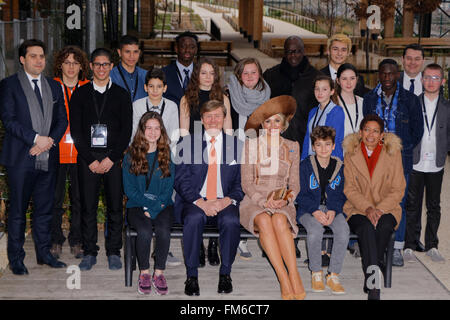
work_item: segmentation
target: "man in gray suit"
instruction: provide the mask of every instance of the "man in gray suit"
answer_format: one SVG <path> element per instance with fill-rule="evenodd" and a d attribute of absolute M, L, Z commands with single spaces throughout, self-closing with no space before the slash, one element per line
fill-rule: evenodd
<path fill-rule="evenodd" d="M 424 119 L 424 132 L 421 142 L 415 148 L 413 152 L 413 170 L 410 175 L 408 189 L 406 207 L 406 228 L 404 260 L 413 263 L 416 259 L 413 252 L 420 237 L 420 233 L 417 229 L 417 220 L 421 217 L 423 194 L 426 189 L 427 223 L 425 233 L 425 250 L 433 262 L 446 262 L 438 250 L 438 240 L 437 233 L 441 217 L 440 197 L 445 164 L 447 153 L 450 149 L 450 102 L 444 98 L 440 92 L 441 87 L 445 84 L 443 68 L 437 64 L 431 64 L 426 66 L 422 74 L 422 81 L 424 93 L 419 96 Z"/>

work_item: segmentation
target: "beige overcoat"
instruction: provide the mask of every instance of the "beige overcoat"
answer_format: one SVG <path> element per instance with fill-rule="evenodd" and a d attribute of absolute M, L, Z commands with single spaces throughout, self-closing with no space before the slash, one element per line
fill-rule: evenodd
<path fill-rule="evenodd" d="M 288 221 L 293 237 L 297 236 L 298 230 L 296 219 L 296 210 L 293 203 L 297 196 L 300 190 L 300 182 L 299 167 L 300 155 L 298 142 L 285 139 L 281 137 L 277 154 L 272 157 L 268 157 L 263 150 L 268 150 L 267 145 L 262 137 L 258 137 L 256 142 L 253 138 L 251 144 L 249 139 L 246 139 L 241 168 L 241 182 L 242 188 L 245 194 L 244 198 L 240 203 L 240 221 L 241 225 L 256 236 L 259 237 L 259 232 L 255 229 L 254 220 L 257 215 L 265 211 L 264 205 L 270 192 L 280 188 L 286 187 L 292 191 L 292 197 L 288 204 L 275 212 L 285 215 Z M 259 154 L 259 161 L 256 161 L 257 154 Z"/>
<path fill-rule="evenodd" d="M 344 173 L 345 179 L 344 190 L 347 200 L 342 209 L 347 216 L 347 220 L 354 214 L 366 215 L 365 210 L 371 206 L 382 211 L 384 213 L 391 213 L 395 218 L 397 222 L 396 228 L 398 228 L 402 214 L 402 210 L 400 204 L 405 192 L 406 183 L 403 170 L 401 151 L 402 147 L 401 143 L 401 139 L 392 133 L 384 133 L 384 144 L 374 171 L 371 178 L 369 172 L 368 167 L 361 148 L 361 139 L 359 133 L 355 133 L 346 136 L 343 142 L 344 156 Z"/>

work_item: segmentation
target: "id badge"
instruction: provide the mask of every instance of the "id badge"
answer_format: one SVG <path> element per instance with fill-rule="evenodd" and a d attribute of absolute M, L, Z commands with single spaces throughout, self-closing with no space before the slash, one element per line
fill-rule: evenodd
<path fill-rule="evenodd" d="M 95 124 L 91 126 L 91 147 L 107 148 L 107 128 L 106 124 Z"/>
<path fill-rule="evenodd" d="M 435 161 L 435 153 L 433 152 L 424 152 L 423 156 L 423 160 L 426 161 Z"/>
<path fill-rule="evenodd" d="M 65 135 L 65 139 L 64 141 L 65 143 L 69 143 L 72 144 L 73 142 L 72 137 L 71 139 L 71 134 L 69 133 Z"/>

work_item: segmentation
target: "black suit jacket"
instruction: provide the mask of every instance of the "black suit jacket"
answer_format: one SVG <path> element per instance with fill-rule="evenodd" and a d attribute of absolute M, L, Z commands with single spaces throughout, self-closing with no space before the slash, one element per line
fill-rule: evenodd
<path fill-rule="evenodd" d="M 363 76 L 362 78 L 361 74 L 358 78 L 357 84 L 354 91 L 355 95 L 357 95 L 361 97 L 365 97 L 363 96 L 371 90 L 365 87 Z M 331 77 L 330 71 L 329 69 L 329 65 L 327 65 L 319 71 L 323 72 L 322 73 L 330 77 Z"/>
<path fill-rule="evenodd" d="M 5 166 L 29 168 L 34 168 L 36 156 L 30 156 L 29 152 L 33 145 L 36 132 L 33 130 L 31 118 L 27 101 L 19 80 L 17 74 L 15 74 L 0 81 L 0 116 L 4 126 L 5 132 L 0 159 L 0 163 Z M 54 140 L 55 146 L 50 149 L 49 156 L 49 170 L 56 169 L 56 166 L 59 161 L 59 142 L 64 134 L 68 124 L 62 89 L 60 84 L 54 80 L 46 77 L 52 91 L 53 101 L 53 115 L 49 135 Z"/>

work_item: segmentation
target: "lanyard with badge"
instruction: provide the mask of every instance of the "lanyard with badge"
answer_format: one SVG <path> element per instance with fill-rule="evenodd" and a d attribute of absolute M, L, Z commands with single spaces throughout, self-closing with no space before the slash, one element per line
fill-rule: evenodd
<path fill-rule="evenodd" d="M 131 91 L 127 83 L 120 67 L 120 64 L 117 68 L 122 79 L 126 87 L 126 88 L 130 95 L 131 97 Z M 132 100 L 134 101 L 136 96 L 137 90 L 138 92 L 139 75 L 137 71 L 136 72 L 136 82 L 133 94 Z"/>
<path fill-rule="evenodd" d="M 341 95 L 340 93 L 339 96 L 339 97 L 343 104 L 345 110 L 348 116 L 352 129 L 352 130 L 355 134 L 356 131 L 355 131 L 358 121 L 359 115 L 358 104 L 355 94 L 354 96 L 356 111 L 355 123 L 354 125 L 349 111 L 344 100 Z"/>
<path fill-rule="evenodd" d="M 163 99 L 163 104 L 161 108 L 160 116 L 162 117 L 165 109 L 165 102 Z M 148 102 L 148 98 L 146 101 L 146 106 L 147 112 L 150 112 L 151 110 L 149 107 Z"/>
<path fill-rule="evenodd" d="M 108 96 L 109 90 L 108 85 L 110 84 L 108 83 L 105 90 L 103 99 L 102 104 L 100 110 L 98 104 L 95 93 L 95 88 L 92 92 L 94 105 L 98 120 L 98 123 L 91 125 L 91 147 L 102 148 L 107 148 L 107 124 L 100 124 L 100 119 L 104 110 Z"/>
<path fill-rule="evenodd" d="M 329 102 L 324 108 L 322 111 L 322 112 L 319 118 L 316 123 L 317 116 L 320 110 L 320 106 L 319 104 L 318 109 L 313 120 L 312 126 L 312 130 L 313 129 L 319 124 L 321 119 L 325 112 L 328 106 L 330 105 L 331 101 L 329 101 Z"/>
<path fill-rule="evenodd" d="M 68 105 L 70 100 L 69 95 L 69 90 L 67 86 L 63 83 L 63 89 L 66 98 L 67 104 Z M 65 136 L 65 137 L 63 142 L 66 143 L 73 144 L 73 140 L 71 137 L 71 135 L 69 131 Z M 74 90 L 78 88 L 79 87 L 79 83 L 77 83 L 73 90 L 70 91 L 71 93 L 72 94 Z"/>
<path fill-rule="evenodd" d="M 440 95 L 438 98 L 436 106 L 434 113 L 432 117 L 431 124 L 429 124 L 428 118 L 426 110 L 424 95 L 422 95 L 422 104 L 425 123 L 428 131 L 428 137 L 427 139 L 429 143 L 431 140 L 431 132 L 433 128 L 436 118 L 439 106 Z M 435 159 L 435 153 L 433 152 L 429 152 L 425 151 L 424 153 L 423 151 L 423 160 L 430 161 L 434 161 Z"/>

